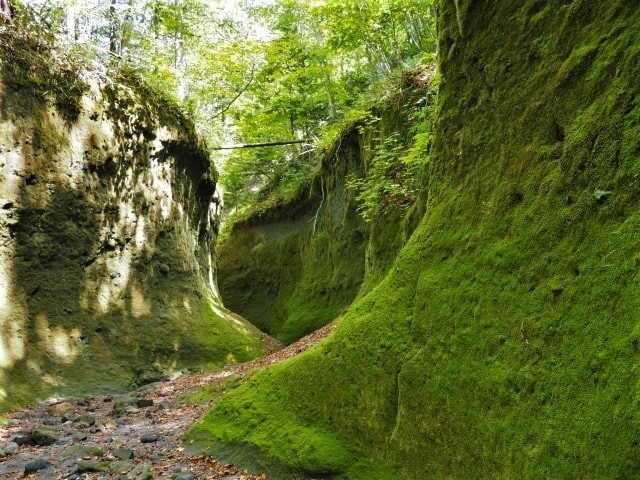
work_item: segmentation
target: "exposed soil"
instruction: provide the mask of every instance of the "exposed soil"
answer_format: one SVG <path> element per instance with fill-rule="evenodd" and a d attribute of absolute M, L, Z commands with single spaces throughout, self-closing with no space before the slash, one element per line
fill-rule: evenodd
<path fill-rule="evenodd" d="M 183 396 L 204 386 L 222 382 L 230 376 L 248 372 L 299 354 L 329 334 L 337 325 L 337 320 L 289 346 L 274 353 L 247 363 L 232 365 L 221 371 L 183 377 L 149 385 L 126 395 L 93 396 L 59 399 L 32 405 L 8 414 L 9 423 L 0 429 L 0 456 L 6 450 L 5 456 L 0 458 L 0 478 L 7 479 L 29 478 L 38 479 L 192 479 L 265 479 L 266 475 L 254 475 L 241 471 L 236 465 L 226 465 L 210 457 L 189 455 L 184 452 L 181 439 L 188 428 L 204 414 L 210 405 L 188 403 Z"/>

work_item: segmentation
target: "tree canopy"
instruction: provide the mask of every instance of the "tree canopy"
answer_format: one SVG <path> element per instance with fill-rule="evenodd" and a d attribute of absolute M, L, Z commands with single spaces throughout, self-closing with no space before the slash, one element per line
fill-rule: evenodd
<path fill-rule="evenodd" d="M 328 125 L 338 125 L 360 114 L 358 107 L 363 96 L 375 96 L 381 85 L 398 70 L 422 64 L 433 56 L 435 47 L 433 0 L 213 0 L 23 0 L 23 10 L 54 31 L 67 48 L 81 50 L 83 55 L 101 63 L 133 71 L 177 101 L 193 116 L 200 131 L 212 146 L 299 141 L 278 147 L 245 148 L 217 154 L 228 205 L 233 208 L 253 200 L 260 189 L 273 191 L 298 181 L 312 171 L 317 157 L 310 154 L 311 142 L 317 142 Z"/>

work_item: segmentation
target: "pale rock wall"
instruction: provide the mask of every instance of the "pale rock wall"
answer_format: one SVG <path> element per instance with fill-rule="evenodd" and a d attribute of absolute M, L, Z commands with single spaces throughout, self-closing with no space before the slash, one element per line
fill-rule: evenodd
<path fill-rule="evenodd" d="M 253 329 L 242 320 L 227 314 L 218 301 L 214 254 L 219 212 L 215 191 L 217 174 L 191 127 L 178 112 L 157 111 L 133 89 L 98 77 L 85 78 L 87 89 L 80 100 L 80 115 L 71 123 L 49 102 L 35 102 L 28 91 L 0 91 L 0 405 L 15 405 L 50 392 L 116 388 L 149 380 L 181 367 L 240 360 L 256 355 L 261 350 Z"/>

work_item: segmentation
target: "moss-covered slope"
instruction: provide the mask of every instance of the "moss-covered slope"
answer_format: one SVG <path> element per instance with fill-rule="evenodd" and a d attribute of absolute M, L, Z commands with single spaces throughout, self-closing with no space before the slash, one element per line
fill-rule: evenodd
<path fill-rule="evenodd" d="M 441 100 L 434 157 L 431 163 L 428 208 L 423 220 L 384 281 L 352 307 L 332 337 L 304 355 L 263 372 L 221 400 L 189 436 L 195 440 L 249 442 L 283 463 L 312 472 L 344 472 L 348 478 L 635 478 L 640 468 L 640 412 L 638 405 L 640 346 L 638 248 L 640 181 L 640 9 L 631 1 L 493 1 L 440 1 Z"/>
<path fill-rule="evenodd" d="M 258 330 L 245 321 L 229 313 L 220 305 L 215 286 L 214 248 L 218 225 L 217 201 L 214 197 L 217 174 L 192 125 L 176 108 L 146 88 L 121 76 L 116 82 L 66 62 L 61 65 L 51 53 L 51 44 L 23 32 L 19 25 L 2 25 L 0 57 L 0 410 L 56 393 L 76 393 L 125 388 L 158 378 L 181 368 L 216 366 L 257 356 L 264 350 Z"/>
<path fill-rule="evenodd" d="M 360 204 L 356 198 L 358 182 L 366 182 L 371 174 L 372 157 L 386 148 L 385 139 L 393 137 L 399 148 L 416 144 L 409 118 L 423 107 L 427 96 L 432 93 L 426 83 L 414 90 L 408 83 L 415 77 L 407 76 L 399 86 L 361 119 L 344 129 L 338 142 L 324 154 L 319 172 L 289 198 L 270 199 L 247 213 L 233 224 L 231 231 L 219 248 L 218 263 L 220 292 L 226 306 L 285 343 L 290 343 L 333 320 L 358 296 L 369 290 L 383 277 L 410 233 L 412 223 L 405 220 L 405 206 L 393 204 L 398 199 L 389 194 L 379 199 L 386 206 L 372 213 L 373 221 L 365 221 L 359 211 Z M 394 165 L 402 165 L 402 160 L 393 158 Z"/>

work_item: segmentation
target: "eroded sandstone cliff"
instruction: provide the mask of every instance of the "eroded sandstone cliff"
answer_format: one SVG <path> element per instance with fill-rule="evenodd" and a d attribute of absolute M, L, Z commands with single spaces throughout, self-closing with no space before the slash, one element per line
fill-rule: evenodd
<path fill-rule="evenodd" d="M 181 368 L 212 365 L 251 358 L 263 350 L 254 327 L 222 308 L 217 295 L 214 249 L 218 225 L 217 174 L 191 124 L 176 109 L 141 85 L 134 86 L 86 72 L 72 84 L 78 89 L 73 94 L 47 89 L 47 76 L 56 76 L 56 65 L 35 80 L 30 70 L 3 58 L 3 73 L 0 79 L 0 406 L 14 405 L 51 392 L 92 391 L 145 382 Z"/>

